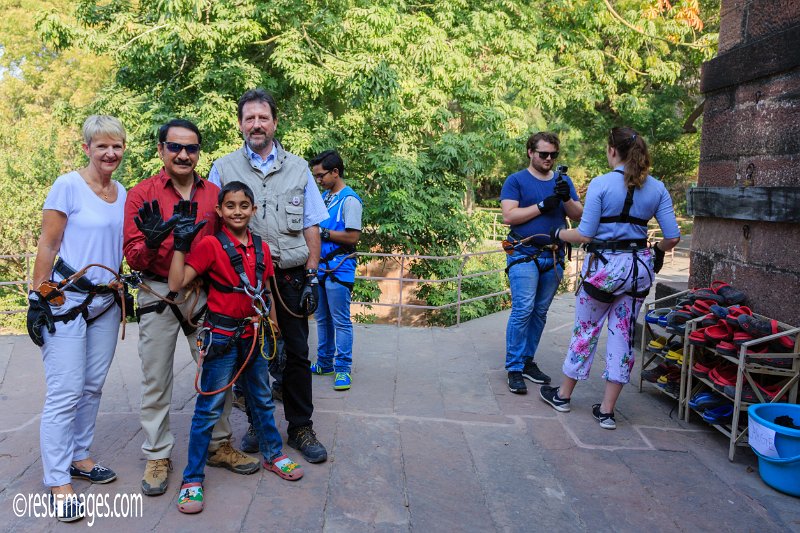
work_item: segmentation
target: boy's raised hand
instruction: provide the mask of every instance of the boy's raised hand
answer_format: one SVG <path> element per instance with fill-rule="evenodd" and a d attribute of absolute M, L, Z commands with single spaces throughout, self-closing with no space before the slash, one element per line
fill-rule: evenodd
<path fill-rule="evenodd" d="M 202 228 L 207 224 L 206 219 L 196 223 L 198 203 L 185 200 L 180 200 L 174 207 L 174 217 L 177 216 L 178 218 L 173 231 L 174 245 L 173 247 L 175 251 L 187 252 L 190 250 L 192 241 Z"/>

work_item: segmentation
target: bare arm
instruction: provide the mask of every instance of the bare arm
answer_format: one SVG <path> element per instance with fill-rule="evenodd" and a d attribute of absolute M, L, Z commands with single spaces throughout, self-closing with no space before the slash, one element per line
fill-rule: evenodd
<path fill-rule="evenodd" d="M 583 206 L 581 202 L 577 200 L 571 199 L 563 203 L 564 210 L 569 218 L 574 221 L 579 222 L 582 216 L 583 212 Z"/>
<path fill-rule="evenodd" d="M 32 285 L 34 289 L 38 288 L 41 283 L 49 279 L 64 233 L 67 221 L 67 217 L 65 213 L 55 210 L 48 209 L 43 210 L 42 223 L 42 232 L 38 242 L 37 251 L 32 278 Z M 82 264 L 77 268 L 82 268 Z"/>
<path fill-rule="evenodd" d="M 577 229 L 561 229 L 558 234 L 558 238 L 559 240 L 573 244 L 580 244 L 592 242 L 592 238 L 583 236 L 579 233 Z"/>
<path fill-rule="evenodd" d="M 353 229 L 345 229 L 345 231 L 335 231 L 331 230 L 329 233 L 329 240 L 336 243 L 355 246 L 360 239 L 361 231 Z"/>
<path fill-rule="evenodd" d="M 177 250 L 174 252 L 169 272 L 168 283 L 170 291 L 178 292 L 197 277 L 197 271 L 192 267 L 185 264 L 185 253 Z"/>
<path fill-rule="evenodd" d="M 542 214 L 537 205 L 533 205 L 523 208 L 519 207 L 519 202 L 515 200 L 501 200 L 501 206 L 504 224 L 515 225 L 522 224 Z"/>
<path fill-rule="evenodd" d="M 321 242 L 318 225 L 313 225 L 304 229 L 303 232 L 306 243 L 309 250 L 309 255 L 305 265 L 306 269 L 314 269 L 318 268 L 320 256 Z"/>
<path fill-rule="evenodd" d="M 658 247 L 665 252 L 672 250 L 679 243 L 680 239 L 679 237 L 677 238 L 673 238 L 663 239 L 657 243 Z"/>

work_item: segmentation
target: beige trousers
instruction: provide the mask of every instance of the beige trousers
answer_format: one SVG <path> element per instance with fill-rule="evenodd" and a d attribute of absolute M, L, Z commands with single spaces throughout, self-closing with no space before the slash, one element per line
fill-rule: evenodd
<path fill-rule="evenodd" d="M 142 392 L 140 414 L 140 421 L 145 437 L 142 450 L 148 460 L 169 458 L 174 444 L 174 436 L 171 432 L 169 415 L 173 388 L 173 366 L 176 343 L 178 335 L 184 336 L 179 321 L 168 305 L 161 313 L 151 312 L 140 316 L 138 349 L 142 367 Z M 231 440 L 232 432 L 229 420 L 232 403 L 232 394 L 230 388 L 225 394 L 225 401 L 223 413 L 213 430 L 211 443 L 208 450 L 216 450 L 223 442 Z M 137 305 L 142 308 L 158 302 L 159 299 L 143 290 L 138 291 Z M 158 294 L 166 296 L 169 291 L 166 283 L 147 280 L 147 285 Z M 193 359 L 197 361 L 199 354 L 196 343 L 196 331 L 186 337 Z M 206 296 L 203 291 L 192 313 L 196 314 L 206 302 Z M 190 310 L 191 300 L 179 306 L 184 318 Z M 190 377 L 194 380 L 194 371 Z M 178 300 L 184 296 L 179 294 Z"/>

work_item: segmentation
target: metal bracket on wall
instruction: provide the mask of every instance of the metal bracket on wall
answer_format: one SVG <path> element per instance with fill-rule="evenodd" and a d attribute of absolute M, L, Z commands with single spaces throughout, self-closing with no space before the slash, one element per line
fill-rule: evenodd
<path fill-rule="evenodd" d="M 693 187 L 687 190 L 687 212 L 690 216 L 773 222 L 800 223 L 800 187 Z"/>

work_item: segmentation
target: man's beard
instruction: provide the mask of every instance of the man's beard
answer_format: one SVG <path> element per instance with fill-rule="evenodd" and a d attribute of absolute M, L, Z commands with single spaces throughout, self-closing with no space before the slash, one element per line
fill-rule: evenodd
<path fill-rule="evenodd" d="M 256 152 L 265 149 L 273 140 L 273 138 L 262 131 L 263 132 L 254 132 L 257 133 L 261 133 L 265 136 L 263 141 L 253 141 L 251 135 L 246 136 L 245 140 L 250 149 Z"/>
<path fill-rule="evenodd" d="M 547 167 L 535 161 L 532 161 L 531 165 L 532 165 L 534 169 L 543 174 L 548 174 L 551 170 L 553 166 L 552 162 L 548 167 Z"/>

